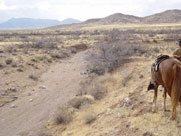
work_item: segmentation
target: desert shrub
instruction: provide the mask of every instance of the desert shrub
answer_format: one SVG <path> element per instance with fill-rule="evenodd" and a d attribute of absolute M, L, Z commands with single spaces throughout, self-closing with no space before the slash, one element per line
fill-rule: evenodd
<path fill-rule="evenodd" d="M 48 131 L 44 129 L 40 129 L 40 130 L 35 129 L 35 130 L 28 132 L 23 132 L 19 133 L 19 135 L 17 136 L 52 136 L 52 134 L 48 132 Z"/>
<path fill-rule="evenodd" d="M 70 47 L 72 49 L 77 52 L 83 50 L 87 49 L 88 48 L 86 44 L 82 43 L 81 43 L 74 45 Z"/>
<path fill-rule="evenodd" d="M 181 32 L 180 34 L 170 33 L 169 35 L 168 33 L 164 39 L 165 43 L 166 42 L 179 41 L 177 40 L 181 39 Z"/>
<path fill-rule="evenodd" d="M 130 74 L 125 77 L 124 78 L 122 81 L 122 85 L 125 87 L 128 81 L 132 78 L 132 74 Z"/>
<path fill-rule="evenodd" d="M 1 62 L 0 64 L 0 68 L 3 68 L 4 66 Z"/>
<path fill-rule="evenodd" d="M 12 63 L 13 61 L 13 59 L 11 58 L 9 58 L 5 60 L 6 64 L 8 65 Z"/>
<path fill-rule="evenodd" d="M 50 50 L 59 48 L 58 47 L 57 44 L 52 37 L 49 37 L 45 39 L 46 38 L 40 37 L 33 35 L 32 37 L 27 39 L 23 39 L 24 44 L 19 47 L 19 48 L 30 47 L 28 48 L 42 49 L 46 49 Z"/>
<path fill-rule="evenodd" d="M 110 31 L 105 31 L 104 34 L 105 35 L 104 40 L 107 41 L 112 42 L 118 40 L 119 40 L 119 35 L 120 37 L 121 33 L 118 29 L 114 29 Z"/>
<path fill-rule="evenodd" d="M 50 54 L 52 58 L 57 59 L 61 59 L 65 58 L 69 56 L 66 52 L 53 52 Z"/>
<path fill-rule="evenodd" d="M 93 76 L 88 78 L 90 79 L 85 81 L 81 83 L 80 82 L 81 90 L 80 88 L 77 92 L 77 96 L 81 96 L 86 97 L 86 99 L 93 101 L 95 99 L 96 100 L 98 100 L 102 98 L 106 95 L 107 91 L 107 86 L 104 84 L 107 82 L 112 83 L 116 82 L 115 81 L 111 75 L 111 74 L 106 73 L 106 74 L 99 76 Z M 95 98 L 93 99 L 92 100 L 92 97 Z M 91 97 L 89 96 L 93 96 Z"/>
<path fill-rule="evenodd" d="M 20 72 L 24 72 L 23 68 L 17 68 L 17 71 Z"/>
<path fill-rule="evenodd" d="M 99 75 L 103 75 L 106 72 L 110 72 L 114 70 L 116 68 L 125 63 L 127 63 L 131 61 L 129 57 L 133 56 L 134 55 L 141 55 L 145 53 L 146 52 L 144 48 L 140 48 L 143 46 L 139 45 L 131 45 L 126 42 L 120 41 L 109 44 L 109 43 L 98 44 L 88 56 L 87 59 L 89 61 L 89 65 L 87 65 L 87 68 L 90 73 L 95 73 Z"/>
<path fill-rule="evenodd" d="M 14 50 L 14 45 L 9 45 L 5 47 L 5 52 L 12 53 Z"/>
<path fill-rule="evenodd" d="M 50 133 L 46 132 L 40 132 L 36 135 L 39 136 L 54 136 Z"/>
<path fill-rule="evenodd" d="M 97 100 L 102 98 L 104 96 L 105 92 L 105 87 L 104 89 L 103 85 L 99 84 L 95 84 L 91 86 L 88 91 L 88 94 L 93 96 L 95 100 L 96 99 Z"/>
<path fill-rule="evenodd" d="M 39 77 L 39 76 L 35 74 L 31 74 L 30 73 L 29 78 L 34 80 L 37 81 Z"/>
<path fill-rule="evenodd" d="M 82 86 L 80 90 L 78 92 L 79 95 L 89 95 L 93 96 L 95 100 L 99 100 L 100 99 L 105 95 L 107 90 L 105 86 L 103 85 L 104 84 L 96 80 L 95 80 L 90 83 L 88 83 L 82 84 Z"/>
<path fill-rule="evenodd" d="M 145 43 L 150 43 L 152 42 L 148 39 L 144 40 Z"/>
<path fill-rule="evenodd" d="M 94 121 L 95 121 L 97 116 L 95 115 L 97 114 L 92 113 L 88 113 L 84 116 L 85 124 L 90 124 Z"/>
<path fill-rule="evenodd" d="M 4 68 L 5 66 L 6 65 L 2 62 L 0 62 L 0 68 Z"/>
<path fill-rule="evenodd" d="M 17 67 L 17 63 L 15 62 L 13 62 L 11 66 L 13 67 Z"/>
<path fill-rule="evenodd" d="M 93 102 L 94 98 L 88 95 L 83 95 L 85 96 L 78 96 L 70 100 L 69 99 L 68 105 L 70 105 L 70 106 L 78 109 L 83 105 L 88 104 L 92 102 Z"/>
<path fill-rule="evenodd" d="M 67 107 L 60 107 L 58 110 L 56 116 L 55 114 L 55 119 L 54 119 L 56 124 L 59 124 L 57 125 L 62 124 L 66 124 L 71 122 L 73 118 L 72 115 L 72 114 L 68 109 Z"/>
<path fill-rule="evenodd" d="M 72 99 L 68 102 L 70 106 L 74 107 L 75 108 L 79 109 L 82 104 L 82 98 L 80 97 L 76 97 Z"/>
<path fill-rule="evenodd" d="M 23 39 L 27 38 L 27 36 L 25 35 L 20 35 L 20 38 Z"/>
<path fill-rule="evenodd" d="M 158 43 L 158 42 L 155 38 L 153 41 L 154 43 Z"/>
<path fill-rule="evenodd" d="M 2 49 L 0 49 L 0 53 L 4 53 L 4 50 Z"/>

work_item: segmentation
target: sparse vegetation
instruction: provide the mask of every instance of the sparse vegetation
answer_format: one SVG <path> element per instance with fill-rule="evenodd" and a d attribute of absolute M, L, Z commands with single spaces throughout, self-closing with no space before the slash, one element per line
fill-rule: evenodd
<path fill-rule="evenodd" d="M 37 136 L 54 136 L 52 134 L 45 132 L 39 132 Z"/>
<path fill-rule="evenodd" d="M 102 82 L 98 80 L 94 80 L 94 81 L 87 83 L 82 84 L 82 88 L 79 90 L 78 95 L 88 95 L 86 94 L 93 96 L 95 100 L 99 100 L 100 99 L 105 95 L 107 90 L 106 91 L 106 86 L 105 88 Z"/>
<path fill-rule="evenodd" d="M 68 106 L 69 105 L 74 108 L 78 109 L 83 105 L 91 103 L 94 101 L 94 98 L 89 95 L 84 95 L 82 96 L 78 96 L 72 99 L 68 102 Z"/>
<path fill-rule="evenodd" d="M 10 58 L 6 60 L 6 64 L 8 65 L 12 63 L 14 61 Z"/>
<path fill-rule="evenodd" d="M 68 108 L 69 107 L 62 107 L 58 108 L 58 110 L 55 116 L 55 120 L 54 118 L 56 124 L 59 124 L 57 125 L 62 124 L 67 124 L 71 122 L 73 118 L 71 113 Z"/>
<path fill-rule="evenodd" d="M 36 74 L 31 74 L 30 73 L 29 78 L 34 80 L 38 80 L 38 75 Z"/>
<path fill-rule="evenodd" d="M 85 124 L 90 124 L 94 121 L 96 120 L 96 114 L 92 113 L 88 113 L 84 116 Z"/>
<path fill-rule="evenodd" d="M 144 93 L 148 75 L 147 68 L 145 65 L 150 65 L 150 63 L 157 55 L 166 53 L 170 54 L 178 47 L 174 45 L 176 41 L 181 38 L 181 26 L 167 26 L 161 25 L 157 26 L 147 25 L 142 26 L 120 25 L 114 24 L 116 25 L 89 26 L 60 28 L 37 30 L 13 31 L 0 32 L 0 53 L 1 57 L 0 68 L 0 74 L 8 79 L 2 83 L 2 89 L 0 93 L 0 98 L 3 98 L 0 104 L 11 101 L 19 97 L 14 97 L 20 90 L 27 91 L 27 82 L 30 87 L 32 82 L 38 81 L 38 74 L 33 74 L 46 71 L 49 66 L 80 51 L 90 48 L 87 59 L 89 64 L 87 67 L 87 74 L 94 77 L 88 77 L 90 81 L 84 84 L 76 96 L 68 102 L 68 107 L 61 107 L 54 118 L 55 123 L 58 124 L 58 127 L 63 128 L 59 134 L 61 136 L 61 132 L 69 130 L 69 125 L 71 126 L 70 129 L 74 130 L 74 124 L 81 128 L 84 125 L 93 123 L 89 131 L 86 129 L 81 131 L 86 131 L 94 135 L 90 130 L 104 131 L 101 123 L 111 129 L 104 135 L 117 135 L 111 132 L 117 130 L 125 125 L 125 130 L 136 132 L 141 131 L 136 128 L 133 131 L 130 127 L 131 123 L 140 126 L 143 116 L 151 120 L 149 112 L 151 107 L 149 102 L 152 97 L 147 97 L 145 93 Z M 19 88 L 15 92 L 4 89 L 3 86 L 11 86 L 13 85 Z M 113 83 L 113 77 L 111 76 L 104 75 L 108 73 L 121 78 Z M 18 79 L 24 79 L 29 81 L 14 81 L 13 77 L 19 75 Z M 136 74 L 134 72 L 130 72 L 130 67 L 134 67 Z M 114 73 L 116 69 L 124 72 L 116 74 Z M 39 136 L 49 136 L 49 134 L 43 133 Z M 128 103 L 124 110 L 124 100 Z M 124 65 L 125 72 L 119 67 Z M 12 77 L 12 81 L 7 77 L 11 77 L 12 73 L 15 75 Z M 158 131 L 153 128 L 150 133 L 152 134 L 154 130 Z M 86 113 L 85 118 L 82 113 L 82 112 Z M 139 97 L 145 99 L 140 101 Z M 71 110 L 76 111 L 74 115 Z M 3 99 L 9 95 L 8 99 Z M 135 120 L 130 120 L 133 116 Z M 147 123 L 148 119 L 143 121 Z M 144 61 L 145 64 L 139 63 Z M 91 112 L 95 110 L 95 114 Z M 100 121 L 105 119 L 105 122 Z M 159 119 L 163 119 L 161 116 Z M 69 133 L 73 135 L 75 133 Z M 138 80 L 140 84 L 137 83 Z"/>

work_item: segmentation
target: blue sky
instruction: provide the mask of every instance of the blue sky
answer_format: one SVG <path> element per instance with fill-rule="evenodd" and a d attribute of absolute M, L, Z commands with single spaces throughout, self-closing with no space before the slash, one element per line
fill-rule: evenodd
<path fill-rule="evenodd" d="M 66 18 L 73 18 L 78 19 L 83 21 L 92 18 L 98 18 L 107 16 L 112 14 L 117 13 L 129 14 L 139 16 L 145 16 L 164 11 L 170 9 L 180 9 L 181 4 L 181 0 L 0 0 L 0 22 L 2 22 L 8 19 L 13 17 L 16 18 L 24 17 L 33 18 L 42 18 L 55 19 L 62 20 Z"/>

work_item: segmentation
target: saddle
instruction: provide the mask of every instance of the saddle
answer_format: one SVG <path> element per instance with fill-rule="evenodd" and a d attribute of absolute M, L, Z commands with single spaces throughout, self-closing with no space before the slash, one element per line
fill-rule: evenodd
<path fill-rule="evenodd" d="M 155 61 L 152 65 L 152 67 L 155 73 L 156 72 L 157 72 L 159 68 L 159 64 L 163 61 L 171 57 L 167 55 L 159 55 Z"/>

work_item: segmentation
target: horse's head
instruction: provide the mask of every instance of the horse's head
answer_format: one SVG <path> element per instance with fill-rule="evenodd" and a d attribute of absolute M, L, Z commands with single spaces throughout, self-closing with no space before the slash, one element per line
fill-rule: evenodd
<path fill-rule="evenodd" d="M 147 91 L 151 90 L 155 90 L 156 86 L 154 83 L 150 81 L 150 82 L 147 88 Z"/>

